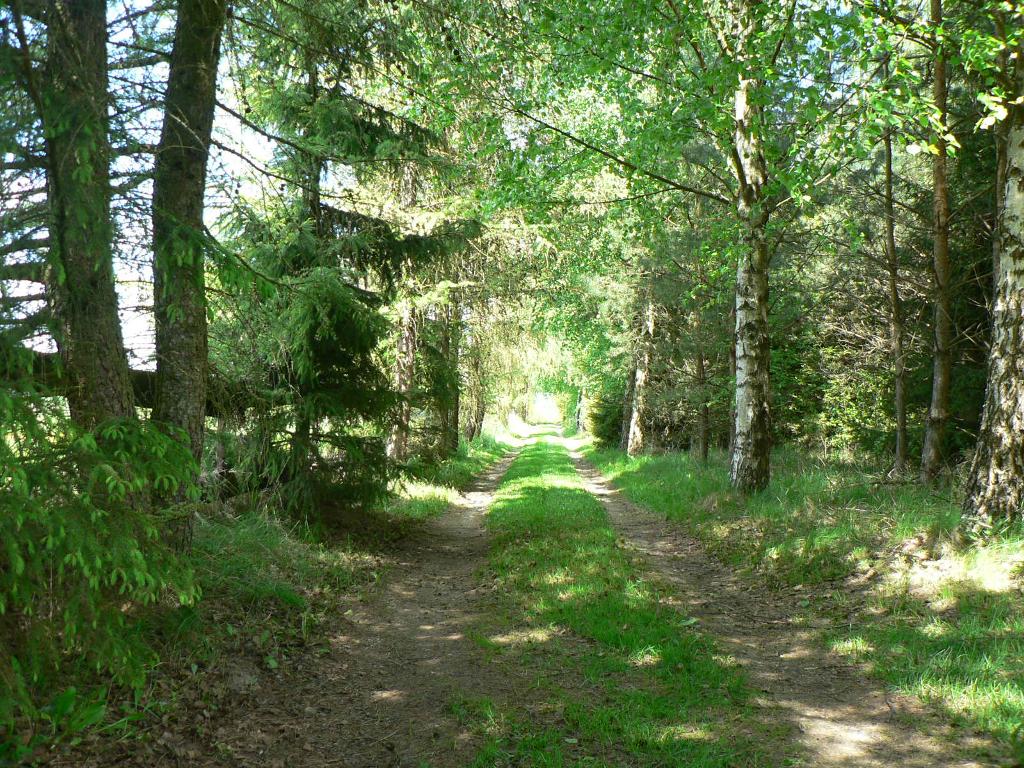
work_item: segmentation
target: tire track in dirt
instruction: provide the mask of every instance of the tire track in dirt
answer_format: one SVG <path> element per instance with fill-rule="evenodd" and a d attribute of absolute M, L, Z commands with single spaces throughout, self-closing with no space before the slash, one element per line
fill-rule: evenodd
<path fill-rule="evenodd" d="M 629 501 L 569 444 L 570 453 L 588 491 L 598 498 L 628 547 L 641 554 L 653 574 L 672 586 L 682 603 L 680 607 L 696 619 L 745 670 L 751 685 L 762 693 L 758 703 L 796 725 L 808 764 L 817 768 L 981 768 L 984 764 L 957 757 L 949 729 L 924 713 L 916 700 L 892 696 L 854 667 L 822 648 L 814 629 L 794 625 L 789 618 L 798 612 L 785 597 L 742 581 L 737 575 L 705 552 L 699 543 L 685 535 L 672 523 Z M 911 712 L 928 721 L 930 735 L 906 724 L 899 715 Z"/>
<path fill-rule="evenodd" d="M 498 700 L 510 697 L 516 682 L 486 660 L 485 654 L 466 634 L 485 609 L 481 604 L 485 591 L 477 582 L 477 571 L 486 561 L 490 544 L 481 520 L 514 456 L 509 455 L 478 477 L 459 502 L 440 517 L 429 521 L 399 552 L 399 561 L 365 602 L 354 605 L 323 655 L 305 654 L 281 674 L 260 686 L 253 704 L 235 711 L 235 723 L 221 728 L 217 739 L 226 765 L 267 768 L 418 768 L 425 765 L 441 768 L 469 765 L 478 746 L 473 736 L 456 722 L 449 706 L 455 696 L 485 696 Z"/>

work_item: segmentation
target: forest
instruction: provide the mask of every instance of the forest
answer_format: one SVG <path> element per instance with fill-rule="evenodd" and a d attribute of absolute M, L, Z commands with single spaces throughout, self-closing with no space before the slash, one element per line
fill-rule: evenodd
<path fill-rule="evenodd" d="M 1024 766 L 1024 2 L 1015 0 L 1 0 L 0 26 L 0 766 L 507 767 Z"/>

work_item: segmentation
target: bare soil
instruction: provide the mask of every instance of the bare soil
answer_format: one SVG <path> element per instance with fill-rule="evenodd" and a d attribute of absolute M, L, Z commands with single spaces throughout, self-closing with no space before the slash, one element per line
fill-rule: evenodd
<path fill-rule="evenodd" d="M 507 680 L 487 663 L 484 652 L 466 635 L 480 611 L 476 571 L 486 561 L 488 545 L 481 519 L 503 474 L 513 459 L 509 456 L 482 474 L 448 513 L 427 523 L 420 534 L 407 541 L 383 584 L 367 600 L 349 607 L 325 654 L 308 656 L 261 688 L 257 701 L 217 735 L 218 748 L 233 766 L 333 768 L 405 768 L 463 766 L 470 762 L 475 751 L 474 737 L 459 725 L 449 706 L 456 697 L 482 695 L 499 698 L 509 687 Z"/>
<path fill-rule="evenodd" d="M 801 614 L 797 598 L 747 582 L 704 551 L 701 545 L 663 518 L 629 501 L 575 450 L 572 458 L 589 491 L 601 501 L 625 545 L 640 555 L 659 579 L 671 585 L 683 609 L 744 668 L 751 685 L 759 692 L 758 704 L 795 724 L 809 766 L 856 768 L 979 768 L 985 764 L 958 757 L 957 733 L 927 713 L 915 699 L 893 695 L 854 666 L 823 648 L 814 626 L 802 626 L 793 619 Z"/>

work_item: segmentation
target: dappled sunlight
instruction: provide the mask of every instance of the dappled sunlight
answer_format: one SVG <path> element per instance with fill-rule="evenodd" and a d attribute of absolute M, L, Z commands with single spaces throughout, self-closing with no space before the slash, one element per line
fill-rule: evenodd
<path fill-rule="evenodd" d="M 652 647 L 648 647 L 630 654 L 628 660 L 631 665 L 637 667 L 647 667 L 654 666 L 662 661 L 662 654 L 659 648 Z"/>
<path fill-rule="evenodd" d="M 582 585 L 578 584 L 562 590 L 557 593 L 557 599 L 562 602 L 575 601 L 588 598 L 597 593 L 598 588 L 591 585 Z"/>
<path fill-rule="evenodd" d="M 667 595 L 638 573 L 629 555 L 620 547 L 599 502 L 589 492 L 566 454 L 564 438 L 548 436 L 527 448 L 510 469 L 488 513 L 487 522 L 493 536 L 491 568 L 499 590 L 508 597 L 510 615 L 531 625 L 489 634 L 489 643 L 533 654 L 554 654 L 551 664 L 570 657 L 587 672 L 575 685 L 595 686 L 584 698 L 568 689 L 562 716 L 573 738 L 550 738 L 551 755 L 589 743 L 604 744 L 668 764 L 730 765 L 729 754 L 753 755 L 759 747 L 716 717 L 715 712 L 731 710 L 748 695 L 734 661 L 696 631 Z M 550 739 L 524 723 L 509 721 L 507 739 Z"/>
<path fill-rule="evenodd" d="M 573 577 L 568 569 L 558 569 L 547 574 L 543 578 L 543 582 L 548 585 L 553 586 L 563 585 L 572 581 Z"/>
<path fill-rule="evenodd" d="M 820 647 L 817 628 L 825 625 L 810 610 L 802 623 L 793 613 L 820 596 L 798 584 L 792 589 L 793 599 L 761 593 L 757 587 L 710 558 L 697 543 L 674 531 L 671 525 L 622 499 L 613 489 L 604 505 L 624 540 L 644 554 L 655 575 L 688 596 L 698 618 L 692 621 L 712 632 L 722 644 L 733 650 L 745 674 L 769 697 L 756 697 L 757 704 L 770 707 L 781 724 L 792 723 L 798 728 L 811 766 L 883 765 L 930 766 L 944 763 L 947 749 L 944 744 L 909 729 L 893 720 L 897 710 L 880 689 L 868 685 L 850 670 L 840 666 Z M 590 491 L 606 484 L 600 474 L 582 462 L 578 465 Z M 849 643 L 844 650 L 871 649 L 878 645 L 861 637 L 861 643 Z M 720 664 L 736 663 L 736 659 L 713 652 L 712 657 Z M 912 660 L 921 658 L 910 646 L 898 650 Z M 809 504 L 795 516 L 808 515 Z M 761 528 L 772 520 L 767 517 L 758 522 Z M 833 638 L 833 644 L 842 649 L 841 638 Z"/>
<path fill-rule="evenodd" d="M 878 485 L 874 477 L 855 466 L 824 466 L 803 460 L 796 451 L 779 452 L 780 471 L 775 472 L 767 491 L 747 498 L 730 490 L 725 455 L 714 454 L 706 464 L 682 452 L 631 459 L 618 452 L 585 447 L 586 454 L 635 501 L 677 520 L 727 562 L 752 566 L 771 581 L 790 585 L 827 581 L 848 576 L 868 568 L 881 540 L 888 539 L 893 547 L 907 531 L 932 530 L 938 532 L 951 530 L 959 519 L 959 508 L 949 500 L 936 497 L 919 488 Z"/>
<path fill-rule="evenodd" d="M 618 452 L 587 449 L 589 457 L 616 477 L 625 494 L 676 521 L 726 563 L 751 569 L 777 585 L 799 588 L 851 579 L 868 589 L 855 621 L 848 621 L 850 596 L 840 589 L 820 605 L 827 612 L 832 600 L 843 621 L 827 633 L 827 644 L 834 653 L 866 663 L 895 690 L 918 697 L 964 723 L 1007 741 L 1024 717 L 1024 602 L 1021 592 L 1024 542 L 1012 532 L 985 546 L 959 549 L 949 544 L 949 533 L 959 521 L 960 509 L 950 500 L 913 485 L 878 485 L 857 464 L 820 466 L 784 452 L 768 492 L 746 500 L 727 491 L 726 468 L 715 459 L 702 467 L 686 455 L 665 455 L 630 461 Z M 807 590 L 807 610 L 813 612 L 813 592 Z M 797 654 L 794 663 L 815 663 Z"/>
<path fill-rule="evenodd" d="M 973 581 L 943 581 L 924 594 L 916 593 L 911 582 L 905 579 L 888 584 L 886 591 L 877 596 L 876 618 L 847 635 L 840 631 L 833 632 L 829 642 L 836 651 L 873 664 L 874 668 L 904 691 L 1004 739 L 1011 739 L 1018 724 L 1024 720 L 1024 613 L 1019 592 L 986 590 Z"/>
<path fill-rule="evenodd" d="M 545 643 L 552 639 L 555 635 L 554 631 L 549 627 L 539 627 L 537 628 L 525 628 L 494 635 L 488 639 L 493 643 L 503 646 L 513 646 L 537 643 Z"/>
<path fill-rule="evenodd" d="M 865 638 L 858 636 L 851 637 L 833 641 L 829 645 L 830 649 L 839 654 L 857 656 L 867 653 L 874 650 L 873 646 Z"/>
<path fill-rule="evenodd" d="M 414 480 L 407 480 L 401 486 L 399 495 L 405 498 L 418 500 L 427 499 L 436 499 L 446 504 L 453 503 L 458 500 L 459 494 L 457 490 L 451 488 Z"/>
<path fill-rule="evenodd" d="M 406 692 L 402 690 L 391 689 L 389 690 L 385 690 L 375 691 L 371 693 L 371 700 L 378 702 L 397 702 L 403 700 L 406 696 Z"/>
<path fill-rule="evenodd" d="M 683 741 L 711 741 L 716 738 L 714 734 L 706 728 L 695 727 L 685 724 L 667 726 L 657 729 L 653 737 L 655 741 L 660 742 Z"/>
<path fill-rule="evenodd" d="M 966 552 L 946 551 L 940 559 L 910 558 L 910 562 L 902 569 L 897 569 L 888 577 L 894 581 L 906 581 L 910 592 L 916 596 L 938 602 L 948 599 L 948 593 L 957 591 L 958 585 L 980 591 L 999 593 L 1019 592 L 1024 584 L 1024 542 L 1017 540 L 996 546 L 978 547 Z"/>

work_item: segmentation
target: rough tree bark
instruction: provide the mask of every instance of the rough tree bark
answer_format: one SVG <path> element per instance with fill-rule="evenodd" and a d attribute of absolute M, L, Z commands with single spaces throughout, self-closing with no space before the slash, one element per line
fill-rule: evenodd
<path fill-rule="evenodd" d="M 179 0 L 174 43 L 170 64 L 163 127 L 154 165 L 153 209 L 154 271 L 154 299 L 157 363 L 154 420 L 185 430 L 195 460 L 202 457 L 205 418 L 208 347 L 204 261 L 203 215 L 207 166 L 214 113 L 221 33 L 226 19 L 226 0 Z"/>
<path fill-rule="evenodd" d="M 468 411 L 468 415 L 463 433 L 468 442 L 479 437 L 482 432 L 482 427 L 486 411 L 485 389 L 482 350 L 477 347 L 470 356 L 469 368 L 470 390 L 472 402 L 472 409 Z M 475 340 L 475 344 L 479 345 L 479 340 Z"/>
<path fill-rule="evenodd" d="M 937 151 L 933 159 L 933 268 L 934 272 L 933 301 L 933 369 L 931 399 L 927 417 L 920 472 L 920 480 L 925 483 L 932 483 L 941 469 L 943 443 L 949 419 L 949 401 L 951 385 L 952 347 L 953 336 L 951 288 L 951 265 L 949 249 L 949 195 L 947 173 L 947 142 L 945 138 L 947 118 L 947 71 L 945 55 L 938 31 L 942 24 L 942 0 L 931 0 L 930 21 L 936 32 L 933 72 L 933 98 L 942 124 L 935 141 Z"/>
<path fill-rule="evenodd" d="M 643 311 L 641 337 L 631 401 L 630 416 L 626 449 L 628 456 L 637 456 L 643 452 L 647 438 L 645 432 L 648 420 L 648 386 L 651 362 L 653 354 L 655 323 L 655 309 L 653 299 L 648 296 Z"/>
<path fill-rule="evenodd" d="M 764 198 L 767 170 L 759 128 L 759 106 L 752 100 L 757 82 L 742 74 L 734 95 L 735 116 L 733 168 L 738 184 L 737 212 L 744 229 L 745 247 L 738 261 L 736 287 L 735 323 L 736 365 L 735 432 L 731 463 L 731 481 L 734 488 L 746 492 L 761 490 L 768 485 L 770 470 L 770 347 L 768 323 L 769 291 L 768 284 L 769 250 L 767 236 L 769 217 L 767 202 Z"/>
<path fill-rule="evenodd" d="M 1007 131 L 1005 181 L 1001 207 L 999 262 L 996 293 L 993 304 L 993 335 L 989 355 L 986 398 L 977 447 L 968 478 L 964 506 L 967 526 L 977 534 L 983 534 L 1000 522 L 1019 521 L 1024 513 L 1024 194 L 1024 109 L 1019 106 L 1011 107 Z M 1010 93 L 1011 98 L 1024 96 L 1024 50 L 1019 50 L 1015 63 L 1015 90 Z"/>
<path fill-rule="evenodd" d="M 392 426 L 387 445 L 387 456 L 393 460 L 400 462 L 407 460 L 411 414 L 411 405 L 410 400 L 415 372 L 416 334 L 415 314 L 411 301 L 403 303 L 399 320 L 394 381 L 395 388 L 401 398 L 395 422 Z"/>
<path fill-rule="evenodd" d="M 484 402 L 481 395 L 478 392 L 474 397 L 474 403 L 473 408 L 466 422 L 463 433 L 467 441 L 471 441 L 478 438 L 482 431 L 482 426 L 486 411 Z"/>
<path fill-rule="evenodd" d="M 47 137 L 46 143 L 51 255 L 63 272 L 63 281 L 56 287 L 65 335 L 60 344 L 70 382 L 66 393 L 73 422 L 88 429 L 110 418 L 135 418 L 130 376 L 119 317 L 112 258 L 110 200 L 108 90 L 106 3 L 102 0 L 51 0 L 47 8 L 48 50 L 44 76 L 48 85 L 46 99 L 37 104 Z"/>
<path fill-rule="evenodd" d="M 1007 157 L 1007 143 L 1008 139 L 1004 126 L 1000 125 L 994 132 L 994 138 L 996 162 L 996 170 L 995 193 L 993 209 L 994 213 L 994 224 L 992 232 L 993 302 L 998 286 L 1000 265 L 1001 231 L 1003 212 L 1008 158 Z"/>
<path fill-rule="evenodd" d="M 884 200 L 885 222 L 885 249 L 888 274 L 888 287 L 890 310 L 890 347 L 893 360 L 894 394 L 894 413 L 896 425 L 893 473 L 902 473 L 906 467 L 908 451 L 906 398 L 905 393 L 905 367 L 903 311 L 898 279 L 898 262 L 895 237 L 895 225 L 892 138 L 891 131 L 887 131 L 884 138 Z"/>
<path fill-rule="evenodd" d="M 995 174 L 992 239 L 992 302 L 994 303 L 998 289 L 1000 265 L 1001 231 L 1007 167 L 1008 133 L 1012 126 L 1012 120 L 1003 120 L 994 126 L 993 135 L 996 162 Z M 1006 42 L 1006 23 L 1004 13 L 998 10 L 994 14 L 995 29 L 997 38 Z M 1004 48 L 998 56 L 998 67 L 1001 72 L 1009 73 L 1009 51 Z"/>
<path fill-rule="evenodd" d="M 469 419 L 464 434 L 469 441 L 479 438 L 482 432 L 482 427 L 486 413 L 486 406 L 482 391 L 477 391 L 474 400 L 474 407 Z"/>

